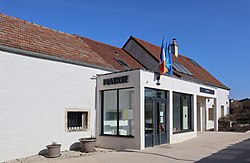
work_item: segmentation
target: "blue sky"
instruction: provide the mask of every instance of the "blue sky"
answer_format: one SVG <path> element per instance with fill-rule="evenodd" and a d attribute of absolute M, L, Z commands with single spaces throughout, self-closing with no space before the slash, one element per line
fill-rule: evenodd
<path fill-rule="evenodd" d="M 168 40 L 176 37 L 179 48 L 179 53 L 193 59 L 200 64 L 223 83 L 231 88 L 230 97 L 238 99 L 250 97 L 250 44 L 250 1 L 246 0 L 209 0 L 205 1 L 197 0 L 181 0 L 177 1 L 163 0 L 146 1 L 142 0 L 128 0 L 124 1 L 112 0 L 45 0 L 0 0 L 0 12 L 12 16 L 51 28 L 72 34 L 76 34 L 109 44 L 116 46 L 121 47 L 131 35 L 160 46 L 163 35 Z"/>

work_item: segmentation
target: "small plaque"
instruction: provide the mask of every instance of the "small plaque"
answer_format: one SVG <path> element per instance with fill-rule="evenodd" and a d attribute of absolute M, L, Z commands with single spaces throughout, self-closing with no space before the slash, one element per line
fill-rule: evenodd
<path fill-rule="evenodd" d="M 160 119 L 160 123 L 164 123 L 164 119 L 161 115 Z"/>

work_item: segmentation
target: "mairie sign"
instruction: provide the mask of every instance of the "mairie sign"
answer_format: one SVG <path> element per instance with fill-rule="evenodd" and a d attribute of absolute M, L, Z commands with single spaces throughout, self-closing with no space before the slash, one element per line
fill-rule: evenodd
<path fill-rule="evenodd" d="M 129 76 L 127 75 L 125 76 L 115 77 L 111 78 L 103 79 L 103 83 L 104 87 L 106 85 L 113 85 L 117 84 L 128 83 L 129 81 Z"/>
<path fill-rule="evenodd" d="M 215 91 L 214 93 L 214 90 L 209 89 L 201 87 L 200 88 L 200 92 L 214 95 Z"/>

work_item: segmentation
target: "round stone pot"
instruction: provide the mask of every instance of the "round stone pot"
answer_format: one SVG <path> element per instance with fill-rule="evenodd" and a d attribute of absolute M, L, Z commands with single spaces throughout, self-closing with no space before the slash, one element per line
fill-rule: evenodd
<path fill-rule="evenodd" d="M 94 152 L 95 150 L 96 143 L 96 139 L 94 138 L 83 138 L 79 139 L 79 140 L 81 144 L 82 152 Z"/>
<path fill-rule="evenodd" d="M 47 152 L 48 150 L 46 157 L 51 158 L 59 157 L 60 155 L 60 150 L 61 144 L 53 144 L 45 146 L 47 147 Z"/>

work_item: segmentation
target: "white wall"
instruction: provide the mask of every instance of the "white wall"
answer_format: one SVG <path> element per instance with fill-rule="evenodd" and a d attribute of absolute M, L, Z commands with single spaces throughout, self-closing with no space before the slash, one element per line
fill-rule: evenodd
<path fill-rule="evenodd" d="M 106 72 L 105 71 L 69 64 L 24 56 L 0 51 L 0 108 L 1 112 L 0 117 L 0 161 L 2 161 L 30 155 L 37 154 L 53 141 L 55 141 L 62 144 L 61 150 L 69 149 L 72 144 L 76 142 L 82 137 L 87 137 L 95 133 L 95 90 L 96 80 L 90 79 L 94 75 Z M 90 130 L 82 132 L 65 132 L 65 109 L 79 109 L 90 111 Z"/>
<path fill-rule="evenodd" d="M 197 129 L 199 131 L 205 131 L 206 127 L 206 99 L 207 98 L 203 97 L 198 96 L 197 99 L 197 107 L 199 106 L 199 108 L 197 108 Z"/>
<path fill-rule="evenodd" d="M 97 146 L 104 147 L 104 148 L 121 149 L 127 148 L 136 149 L 141 149 L 141 144 L 140 139 L 141 135 L 140 129 L 141 131 L 140 124 L 141 119 L 140 114 L 141 110 L 140 97 L 141 97 L 139 88 L 140 76 L 139 71 L 126 71 L 128 72 L 119 73 L 115 73 L 107 75 L 99 76 L 97 80 L 97 133 Z M 134 108 L 133 112 L 134 124 L 134 137 L 126 137 L 106 136 L 102 136 L 101 133 L 101 91 L 103 90 L 118 89 L 121 88 L 134 88 Z M 111 78 L 121 76 L 126 76 L 124 75 L 129 75 L 129 81 L 128 83 L 109 85 L 103 85 L 103 79 Z"/>
<path fill-rule="evenodd" d="M 214 110 L 214 116 L 216 116 L 215 112 L 216 110 L 216 106 L 213 107 L 213 105 L 215 105 L 214 99 L 206 99 L 206 130 L 213 129 L 214 129 L 214 118 L 213 120 L 209 120 L 209 108 L 213 108 Z"/>
<path fill-rule="evenodd" d="M 154 73 L 149 72 L 145 71 L 141 71 L 141 89 L 143 89 L 142 94 L 143 100 L 142 98 L 141 102 L 144 103 L 144 87 L 147 87 L 156 89 L 160 89 L 169 91 L 169 96 L 170 94 L 169 101 L 169 139 L 171 144 L 181 142 L 197 136 L 197 107 L 196 102 L 197 104 L 197 100 L 196 96 L 203 94 L 199 92 L 199 87 L 200 85 L 195 83 L 189 82 L 175 78 L 166 76 L 162 76 L 160 80 L 161 85 L 156 85 L 156 77 Z M 193 125 L 194 131 L 186 133 L 173 134 L 173 95 L 172 97 L 173 92 L 177 92 L 191 94 L 193 95 L 192 101 L 194 105 L 193 106 L 192 117 L 193 121 Z M 144 119 L 141 124 L 141 128 L 145 129 L 144 128 Z M 143 109 L 140 109 L 144 112 L 144 105 L 143 107 L 142 105 Z M 142 137 L 143 139 L 143 143 L 145 143 L 144 137 Z M 142 135 L 146 134 L 144 133 L 144 129 Z"/>
<path fill-rule="evenodd" d="M 206 98 L 215 99 L 219 98 L 221 102 L 225 102 L 226 99 L 224 98 L 217 97 L 219 93 L 224 93 L 222 91 L 218 92 L 217 88 L 182 80 L 172 77 L 162 76 L 160 80 L 161 85 L 156 85 L 157 82 L 155 74 L 151 72 L 140 70 L 133 70 L 135 71 L 122 72 L 104 75 L 98 77 L 97 84 L 98 101 L 97 108 L 97 128 L 98 134 L 97 144 L 102 147 L 112 148 L 117 149 L 129 148 L 140 149 L 144 149 L 145 143 L 145 126 L 144 103 L 145 99 L 144 90 L 145 87 L 169 91 L 169 116 L 167 121 L 169 121 L 169 137 L 170 143 L 176 143 L 184 141 L 197 136 L 197 96 Z M 134 138 L 128 138 L 112 136 L 101 136 L 101 96 L 100 92 L 103 90 L 115 89 L 124 88 L 128 88 L 133 86 L 135 95 L 134 114 L 135 134 Z M 192 117 L 193 123 L 193 131 L 185 133 L 173 134 L 173 95 L 172 97 L 173 92 L 178 92 L 185 93 L 193 95 L 192 101 L 193 105 Z M 111 78 L 125 75 L 129 75 L 129 82 L 121 84 L 109 85 L 103 86 L 103 79 Z M 215 94 L 213 95 L 200 92 L 200 87 L 210 89 L 215 91 Z M 206 104 L 205 100 L 203 100 L 204 108 Z"/>
<path fill-rule="evenodd" d="M 219 89 L 217 90 L 218 94 L 218 111 L 219 119 L 222 115 L 221 114 L 221 106 L 224 106 L 224 115 L 225 117 L 228 113 L 229 115 L 229 92 L 228 90 L 220 89 Z"/>
<path fill-rule="evenodd" d="M 175 78 L 166 76 L 162 76 L 160 81 L 161 85 L 156 85 L 156 77 L 154 73 L 146 71 L 140 70 L 135 70 L 133 71 L 123 72 L 104 75 L 99 77 L 97 81 L 98 103 L 97 114 L 98 112 L 97 123 L 97 127 L 98 134 L 97 144 L 102 147 L 118 149 L 126 148 L 143 149 L 145 148 L 145 140 L 144 103 L 145 99 L 144 91 L 145 87 L 157 89 L 165 90 L 169 91 L 169 116 L 167 120 L 169 123 L 169 139 L 170 143 L 177 143 L 197 136 L 197 96 L 206 96 L 206 98 L 216 98 L 216 88 L 182 80 Z M 100 91 L 105 90 L 123 88 L 128 88 L 133 86 L 135 94 L 135 106 L 134 110 L 135 130 L 135 138 L 129 138 L 109 136 L 101 136 L 101 96 Z M 178 92 L 185 93 L 193 95 L 192 102 L 193 109 L 192 111 L 193 131 L 185 133 L 173 134 L 173 109 L 173 98 L 172 96 L 173 92 Z M 129 83 L 110 85 L 103 86 L 103 79 L 116 77 L 125 75 L 129 75 Z M 215 95 L 206 94 L 200 92 L 200 87 L 208 88 L 215 91 Z"/>

